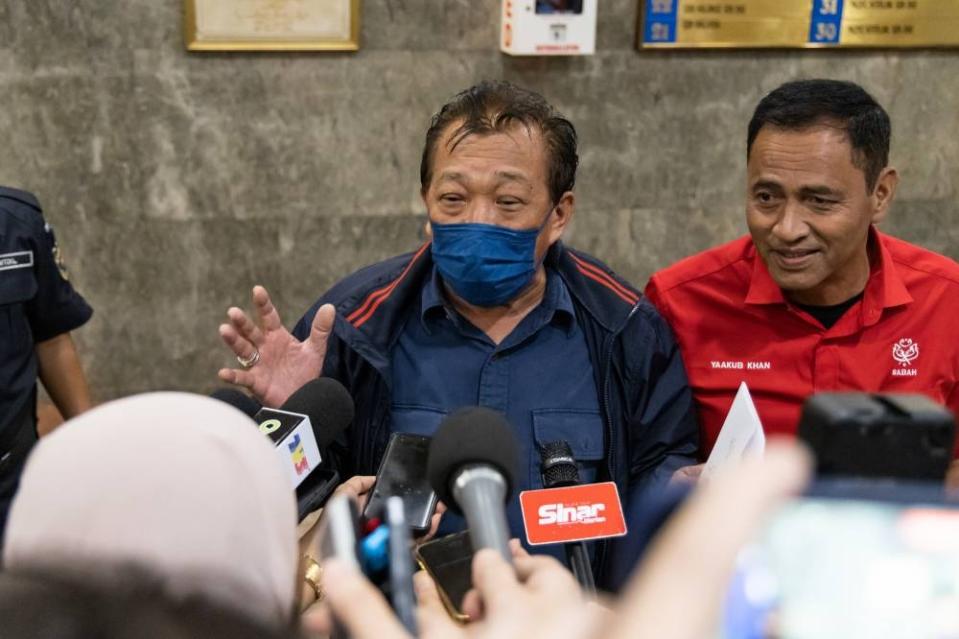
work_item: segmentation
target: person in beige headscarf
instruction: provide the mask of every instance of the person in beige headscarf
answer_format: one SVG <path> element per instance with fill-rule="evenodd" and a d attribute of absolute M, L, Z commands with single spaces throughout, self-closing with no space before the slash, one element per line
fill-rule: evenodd
<path fill-rule="evenodd" d="M 150 573 L 173 598 L 201 596 L 275 626 L 293 624 L 298 558 L 294 493 L 273 448 L 248 416 L 220 401 L 183 393 L 150 393 L 108 403 L 72 420 L 39 443 L 28 460 L 10 516 L 3 558 L 5 569 L 12 571 L 38 571 L 109 583 L 130 565 Z"/>

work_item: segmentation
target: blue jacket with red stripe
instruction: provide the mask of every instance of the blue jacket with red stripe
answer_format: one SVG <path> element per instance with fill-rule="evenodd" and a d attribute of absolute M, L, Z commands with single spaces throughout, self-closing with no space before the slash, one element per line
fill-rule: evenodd
<path fill-rule="evenodd" d="M 605 427 L 605 460 L 599 479 L 616 481 L 626 512 L 627 527 L 643 512 L 642 495 L 647 488 L 664 485 L 677 468 L 695 463 L 699 437 L 688 381 L 676 343 L 665 321 L 646 299 L 597 260 L 556 242 L 550 249 L 544 264 L 562 277 L 572 298 L 577 322 L 585 335 Z M 312 319 L 320 306 L 329 302 L 336 307 L 336 318 L 322 373 L 340 380 L 349 390 L 356 404 L 355 418 L 336 453 L 342 475 L 375 474 L 391 433 L 391 352 L 433 268 L 428 243 L 416 251 L 366 267 L 339 282 L 309 309 L 292 332 L 301 341 L 309 335 Z M 615 590 L 634 565 L 638 552 L 627 537 L 600 546 L 597 561 L 598 585 Z"/>

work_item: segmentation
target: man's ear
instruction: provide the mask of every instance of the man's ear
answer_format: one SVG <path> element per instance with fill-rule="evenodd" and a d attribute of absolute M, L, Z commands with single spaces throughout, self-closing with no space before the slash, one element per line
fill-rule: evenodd
<path fill-rule="evenodd" d="M 567 191 L 562 195 L 552 211 L 548 223 L 547 234 L 548 240 L 548 244 L 551 245 L 561 238 L 567 226 L 572 219 L 575 209 L 575 194 L 571 191 Z"/>
<path fill-rule="evenodd" d="M 877 180 L 872 196 L 873 202 L 873 214 L 871 220 L 873 224 L 877 224 L 883 220 L 887 214 L 890 208 L 896 192 L 899 180 L 898 174 L 895 168 L 891 167 L 886 167 L 882 172 Z"/>
<path fill-rule="evenodd" d="M 427 240 L 432 240 L 432 230 L 428 212 L 429 210 L 427 202 L 427 192 L 425 189 L 421 189 L 420 194 L 423 205 L 426 212 L 426 220 L 423 228 L 424 234 Z"/>

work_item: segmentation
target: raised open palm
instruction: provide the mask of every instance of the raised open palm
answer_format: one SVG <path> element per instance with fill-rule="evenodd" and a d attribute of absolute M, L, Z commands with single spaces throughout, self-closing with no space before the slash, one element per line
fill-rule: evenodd
<path fill-rule="evenodd" d="M 314 317 L 309 337 L 301 343 L 284 327 L 265 287 L 255 286 L 252 295 L 258 321 L 254 322 L 240 308 L 232 307 L 227 311 L 229 322 L 220 325 L 219 332 L 223 340 L 239 359 L 255 362 L 247 369 L 222 369 L 217 373 L 221 380 L 247 388 L 263 404 L 270 407 L 279 407 L 295 391 L 306 383 L 320 375 L 335 314 L 333 306 L 328 304 L 321 307 Z"/>

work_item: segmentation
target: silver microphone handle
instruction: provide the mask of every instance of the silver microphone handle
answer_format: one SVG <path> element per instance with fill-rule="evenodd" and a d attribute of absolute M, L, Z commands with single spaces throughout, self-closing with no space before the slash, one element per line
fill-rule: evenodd
<path fill-rule="evenodd" d="M 467 465 L 457 474 L 452 487 L 453 495 L 458 505 L 465 515 L 474 552 L 487 547 L 499 552 L 508 563 L 512 564 L 512 558 L 508 543 L 509 531 L 505 513 L 506 482 L 501 473 L 488 465 Z"/>

